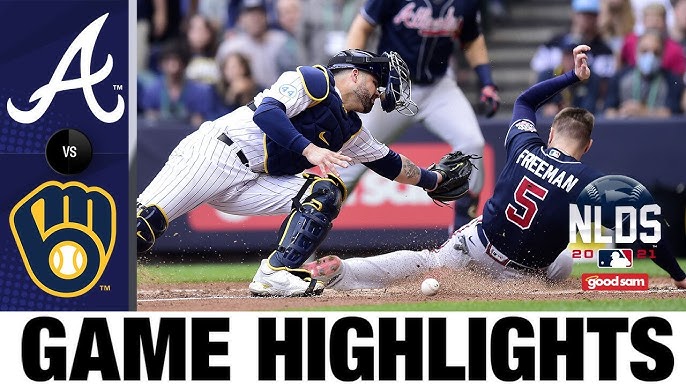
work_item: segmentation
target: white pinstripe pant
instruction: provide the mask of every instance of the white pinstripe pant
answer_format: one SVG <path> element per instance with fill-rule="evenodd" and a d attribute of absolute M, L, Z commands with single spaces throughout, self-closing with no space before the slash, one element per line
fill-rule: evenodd
<path fill-rule="evenodd" d="M 145 206 L 156 205 L 163 210 L 170 222 L 205 202 L 223 212 L 236 215 L 265 215 L 286 214 L 290 212 L 293 198 L 299 191 L 306 180 L 300 176 L 272 176 L 251 171 L 249 167 L 242 164 L 237 155 L 239 149 L 236 144 L 229 146 L 216 138 L 213 133 L 198 130 L 182 140 L 172 152 L 163 168 L 139 196 L 137 201 Z"/>

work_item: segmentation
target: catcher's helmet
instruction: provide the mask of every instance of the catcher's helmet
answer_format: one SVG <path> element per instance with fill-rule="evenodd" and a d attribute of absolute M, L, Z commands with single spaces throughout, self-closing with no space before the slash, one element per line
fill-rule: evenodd
<path fill-rule="evenodd" d="M 383 55 L 378 55 L 371 52 L 359 49 L 349 49 L 340 52 L 333 56 L 329 61 L 327 66 L 329 70 L 334 71 L 340 69 L 350 69 L 355 68 L 369 73 L 376 77 L 379 84 L 384 85 L 388 82 L 388 77 L 390 69 L 390 61 L 388 57 Z"/>
<path fill-rule="evenodd" d="M 330 59 L 327 66 L 329 70 L 334 71 L 340 69 L 351 69 L 355 68 L 372 74 L 378 80 L 381 97 L 381 105 L 384 111 L 389 112 L 396 110 L 402 114 L 410 116 L 417 113 L 417 105 L 411 100 L 411 85 L 408 66 L 396 52 L 385 52 L 380 55 L 360 49 L 349 49 L 340 52 Z"/>

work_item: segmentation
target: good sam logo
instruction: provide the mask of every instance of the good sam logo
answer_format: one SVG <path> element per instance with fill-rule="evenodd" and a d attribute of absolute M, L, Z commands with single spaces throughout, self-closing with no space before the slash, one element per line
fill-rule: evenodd
<path fill-rule="evenodd" d="M 113 66 L 113 57 L 108 53 L 105 64 L 96 73 L 91 73 L 91 62 L 96 41 L 109 13 L 103 15 L 91 23 L 75 38 L 60 60 L 49 82 L 36 90 L 30 97 L 29 102 L 39 101 L 34 107 L 28 110 L 22 110 L 16 107 L 10 98 L 7 102 L 7 109 L 10 116 L 19 123 L 30 124 L 35 122 L 42 117 L 50 106 L 57 93 L 68 90 L 81 89 L 90 110 L 96 118 L 105 123 L 114 123 L 124 115 L 125 105 L 123 97 L 118 94 L 116 107 L 111 111 L 105 111 L 97 101 L 92 86 L 101 82 L 111 74 Z M 71 63 L 80 51 L 80 64 L 81 78 L 64 80 L 64 78 Z"/>
<path fill-rule="evenodd" d="M 587 273 L 582 275 L 582 290 L 587 291 L 648 291 L 649 279 L 647 274 L 609 274 Z"/>

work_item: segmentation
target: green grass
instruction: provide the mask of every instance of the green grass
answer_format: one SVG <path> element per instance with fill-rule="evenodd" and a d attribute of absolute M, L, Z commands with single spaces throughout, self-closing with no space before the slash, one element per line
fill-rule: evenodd
<path fill-rule="evenodd" d="M 259 265 L 258 263 L 200 263 L 196 264 L 139 264 L 138 269 L 138 284 L 159 283 L 194 283 L 217 282 L 243 282 L 250 281 L 253 277 Z"/>
<path fill-rule="evenodd" d="M 138 280 L 140 284 L 151 283 L 174 283 L 187 282 L 192 283 L 215 282 L 243 282 L 250 281 L 258 267 L 258 263 L 208 263 L 186 264 L 141 264 L 138 268 Z M 603 273 L 646 273 L 653 277 L 667 277 L 667 273 L 652 262 L 647 260 L 635 260 L 633 269 L 602 269 Z M 572 276 L 579 277 L 583 273 L 600 271 L 594 263 L 574 264 Z"/>
<path fill-rule="evenodd" d="M 432 301 L 420 303 L 400 303 L 328 307 L 302 308 L 303 311 L 315 310 L 320 311 L 405 311 L 409 312 L 416 311 L 433 311 L 437 312 L 458 311 L 516 311 L 520 312 L 533 311 L 686 311 L 686 298 L 677 298 L 673 299 L 645 299 L 583 300 L 528 301 L 512 301 L 508 300 L 494 301 L 464 301 L 460 302 Z"/>

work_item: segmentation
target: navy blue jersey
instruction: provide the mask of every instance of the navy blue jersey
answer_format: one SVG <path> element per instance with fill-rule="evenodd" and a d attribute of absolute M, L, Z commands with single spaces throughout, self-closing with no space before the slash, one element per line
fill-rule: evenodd
<path fill-rule="evenodd" d="M 534 86 L 521 95 L 516 101 L 511 124 L 505 140 L 507 159 L 505 167 L 498 179 L 492 197 L 485 204 L 483 215 L 483 228 L 490 242 L 501 252 L 514 261 L 532 267 L 546 267 L 567 247 L 569 239 L 569 204 L 574 203 L 586 185 L 603 175 L 556 148 L 548 148 L 536 131 L 536 109 L 560 90 L 578 81 L 572 71 Z"/>
<path fill-rule="evenodd" d="M 368 0 L 360 12 L 371 25 L 381 25 L 381 34 L 377 52 L 396 51 L 407 62 L 413 81 L 420 83 L 430 83 L 446 73 L 450 55 L 454 48 L 454 42 L 457 38 L 461 43 L 470 42 L 477 38 L 481 33 L 478 21 L 479 1 L 462 1 L 452 0 L 434 1 L 412 0 Z"/>

